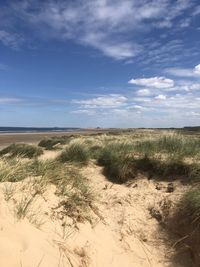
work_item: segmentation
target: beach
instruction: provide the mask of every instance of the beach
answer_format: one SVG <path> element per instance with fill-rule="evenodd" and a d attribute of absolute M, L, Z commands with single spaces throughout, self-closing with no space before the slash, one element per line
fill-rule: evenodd
<path fill-rule="evenodd" d="M 82 129 L 84 130 L 74 131 L 52 131 L 46 132 L 48 131 L 42 132 L 30 132 L 6 133 L 8 132 L 4 133 L 5 132 L 0 133 L 0 149 L 1 149 L 13 143 L 19 143 L 34 144 L 34 145 L 38 144 L 41 140 L 45 138 L 49 138 L 57 136 L 57 137 L 73 135 L 81 135 L 96 134 L 100 134 L 112 131 L 119 131 L 119 128 L 118 130 L 104 129 Z"/>

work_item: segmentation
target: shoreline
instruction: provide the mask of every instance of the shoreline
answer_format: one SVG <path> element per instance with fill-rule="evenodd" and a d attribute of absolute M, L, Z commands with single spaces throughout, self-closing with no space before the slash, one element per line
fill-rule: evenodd
<path fill-rule="evenodd" d="M 64 131 L 66 132 L 21 132 L 15 133 L 17 132 L 11 133 L 0 133 L 0 149 L 1 149 L 13 143 L 25 143 L 36 144 L 40 141 L 45 138 L 49 138 L 55 136 L 71 135 L 72 134 L 76 135 L 77 134 L 83 133 L 84 132 L 80 132 L 72 131 L 68 132 Z"/>
<path fill-rule="evenodd" d="M 52 131 L 46 132 L 48 131 L 42 132 L 13 132 L 7 133 L 0 132 L 0 149 L 1 149 L 13 143 L 27 143 L 36 145 L 40 141 L 45 138 L 50 138 L 55 136 L 72 135 L 78 135 L 97 134 L 101 134 L 112 131 L 111 129 L 83 129 L 85 130 L 73 131 Z"/>

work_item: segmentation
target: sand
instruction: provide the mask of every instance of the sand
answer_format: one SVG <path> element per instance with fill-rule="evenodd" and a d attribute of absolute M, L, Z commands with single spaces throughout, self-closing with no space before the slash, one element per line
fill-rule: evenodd
<path fill-rule="evenodd" d="M 113 131 L 118 131 L 120 130 L 104 129 L 84 129 L 80 131 L 75 131 L 65 132 L 67 131 L 59 132 L 31 132 L 11 133 L 0 133 L 0 149 L 1 149 L 13 143 L 19 143 L 36 144 L 40 141 L 45 138 L 49 138 L 57 136 L 72 135 L 83 135 L 100 134 L 109 132 Z"/>
<path fill-rule="evenodd" d="M 57 136 L 69 135 L 74 134 L 80 134 L 77 132 L 40 132 L 36 133 L 31 132 L 33 133 L 0 133 L 0 149 L 1 149 L 13 143 L 20 143 L 35 144 L 40 143 L 38 142 L 45 138 L 49 138 Z"/>
<path fill-rule="evenodd" d="M 181 257 L 175 257 L 175 252 L 172 247 L 173 240 L 169 240 L 168 236 L 157 220 L 150 213 L 151 208 L 159 208 L 161 201 L 166 201 L 175 202 L 186 189 L 180 182 L 176 182 L 176 190 L 172 193 L 167 193 L 166 190 L 167 183 L 162 182 L 162 190 L 156 190 L 156 182 L 149 180 L 145 177 L 138 177 L 132 184 L 126 185 L 118 185 L 110 182 L 103 176 L 101 167 L 99 167 L 90 162 L 89 166 L 83 168 L 82 172 L 88 179 L 98 198 L 91 209 L 92 218 L 90 222 L 78 223 L 74 225 L 73 220 L 66 216 L 62 216 L 58 207 L 59 197 L 55 194 L 56 188 L 52 185 L 47 186 L 44 193 L 35 197 L 29 208 L 29 211 L 24 219 L 17 220 L 15 212 L 16 203 L 20 202 L 23 198 L 30 195 L 32 190 L 32 182 L 31 178 L 14 184 L 13 193 L 12 197 L 7 201 L 5 199 L 5 188 L 9 188 L 10 183 L 0 183 L 0 266 L 4 267 L 63 267 L 65 266 L 76 267 L 172 267 L 191 266 L 190 258 L 186 255 L 181 255 Z M 34 215 L 37 219 L 41 219 L 43 223 L 38 227 L 34 222 L 30 220 L 30 214 Z M 48 154 L 50 158 L 53 156 Z"/>

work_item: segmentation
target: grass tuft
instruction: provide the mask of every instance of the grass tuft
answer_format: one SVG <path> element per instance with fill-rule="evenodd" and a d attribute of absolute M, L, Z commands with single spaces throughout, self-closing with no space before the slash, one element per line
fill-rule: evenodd
<path fill-rule="evenodd" d="M 149 178 L 158 179 L 174 180 L 180 178 L 186 182 L 193 182 L 200 181 L 200 169 L 198 164 L 189 164 L 185 163 L 182 159 L 174 157 L 170 157 L 165 160 L 158 159 L 148 155 L 140 156 L 134 154 L 134 148 L 130 145 L 117 143 L 113 143 L 103 148 L 98 158 L 98 164 L 104 167 L 104 172 L 107 177 L 112 181 L 116 183 L 124 183 L 131 179 L 135 177 L 138 172 L 144 172 L 148 174 Z"/>
<path fill-rule="evenodd" d="M 119 183 L 123 183 L 132 178 L 135 176 L 134 167 L 133 162 L 129 155 L 130 151 L 131 152 L 132 148 L 133 147 L 128 144 L 113 143 L 109 145 L 104 147 L 101 151 L 98 160 L 98 164 L 102 166 L 104 166 L 104 172 L 109 179 L 114 182 Z"/>
<path fill-rule="evenodd" d="M 58 137 L 46 138 L 40 141 L 38 145 L 39 146 L 44 148 L 48 150 L 52 150 L 57 148 L 56 147 L 59 145 L 63 145 L 66 144 L 71 140 L 71 136 L 61 136 L 63 137 Z"/>
<path fill-rule="evenodd" d="M 57 188 L 57 195 L 63 196 L 63 200 L 60 203 L 64 210 L 64 214 L 72 218 L 77 221 L 81 222 L 85 220 L 89 220 L 90 206 L 94 199 L 94 195 L 89 185 L 88 181 L 85 177 L 80 174 L 79 169 L 72 165 L 65 164 L 61 164 L 59 161 L 55 161 L 51 166 L 51 168 L 45 172 L 43 179 L 48 183 L 53 183 Z"/>
<path fill-rule="evenodd" d="M 11 144 L 11 145 L 5 148 L 0 151 L 0 156 L 8 155 L 8 156 L 12 158 L 13 157 L 21 157 L 28 158 L 30 159 L 41 155 L 42 153 L 43 155 L 43 150 L 40 148 L 39 147 L 27 144 Z"/>
<path fill-rule="evenodd" d="M 196 138 L 192 138 L 186 137 L 176 134 L 171 134 L 173 135 L 165 135 L 158 138 L 154 140 L 145 140 L 137 142 L 135 146 L 135 151 L 152 156 L 156 154 L 160 154 L 163 153 L 168 155 L 171 157 L 176 158 L 193 157 L 199 155 L 200 147 L 200 140 Z"/>
<path fill-rule="evenodd" d="M 198 186 L 192 189 L 183 196 L 177 205 L 176 209 L 172 217 L 169 218 L 168 224 L 169 230 L 174 232 L 179 236 L 178 240 L 175 244 L 175 246 L 178 251 L 183 248 L 188 248 L 193 258 L 194 262 L 194 266 L 199 266 L 200 260 L 199 248 L 200 246 L 200 191 L 200 187 Z"/>
<path fill-rule="evenodd" d="M 76 142 L 75 142 L 71 144 L 59 155 L 58 160 L 63 163 L 66 162 L 71 162 L 83 164 L 87 164 L 89 160 L 89 152 L 85 144 Z"/>
<path fill-rule="evenodd" d="M 29 174 L 28 170 L 29 168 L 29 164 L 31 163 L 26 163 L 22 162 L 19 158 L 8 159 L 4 158 L 0 160 L 0 182 L 17 182 L 22 180 L 26 178 Z"/>
<path fill-rule="evenodd" d="M 15 188 L 12 183 L 8 184 L 5 184 L 3 188 L 4 199 L 7 201 L 8 201 L 13 197 L 15 190 Z"/>
<path fill-rule="evenodd" d="M 35 196 L 34 194 L 33 196 L 29 197 L 24 197 L 16 204 L 15 211 L 16 216 L 19 220 L 25 218 L 29 210 L 29 207 L 33 200 Z"/>

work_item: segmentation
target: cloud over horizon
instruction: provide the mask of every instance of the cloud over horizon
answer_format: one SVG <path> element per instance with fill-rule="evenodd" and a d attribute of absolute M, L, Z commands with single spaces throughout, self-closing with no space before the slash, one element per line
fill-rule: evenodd
<path fill-rule="evenodd" d="M 179 80 L 174 81 L 174 80 L 164 77 L 151 77 L 147 78 L 142 78 L 132 79 L 127 82 L 135 87 L 131 89 L 124 95 L 108 95 L 98 96 L 94 98 L 82 100 L 73 100 L 72 103 L 77 105 L 78 107 L 75 113 L 84 114 L 94 115 L 99 114 L 106 110 L 106 114 L 116 116 L 126 119 L 137 115 L 148 117 L 149 114 L 154 117 L 165 118 L 171 114 L 174 118 L 183 116 L 187 119 L 200 121 L 198 115 L 200 112 L 200 78 L 198 83 L 194 83 L 190 80 L 186 80 L 180 84 Z M 93 109 L 93 114 L 90 113 L 90 109 Z M 199 64 L 198 67 L 193 68 L 198 70 Z M 142 85 L 143 89 L 139 89 Z M 84 107 L 84 111 L 80 109 Z"/>

